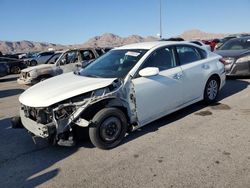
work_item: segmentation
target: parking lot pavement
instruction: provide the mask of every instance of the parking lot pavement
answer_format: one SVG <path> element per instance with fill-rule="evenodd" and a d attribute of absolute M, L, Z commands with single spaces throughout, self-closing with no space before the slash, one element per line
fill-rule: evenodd
<path fill-rule="evenodd" d="M 72 148 L 54 147 L 48 145 L 43 141 L 39 141 L 36 146 L 27 132 L 23 129 L 10 129 L 10 118 L 18 114 L 18 97 L 27 87 L 18 86 L 15 75 L 0 79 L 0 187 L 108 187 L 220 187 L 249 187 L 250 183 L 250 89 L 250 79 L 243 79 L 229 80 L 221 93 L 219 103 L 212 106 L 204 106 L 201 102 L 154 122 L 127 136 L 122 144 L 116 148 L 108 151 L 101 150 L 93 147 L 89 140 L 82 141 Z"/>

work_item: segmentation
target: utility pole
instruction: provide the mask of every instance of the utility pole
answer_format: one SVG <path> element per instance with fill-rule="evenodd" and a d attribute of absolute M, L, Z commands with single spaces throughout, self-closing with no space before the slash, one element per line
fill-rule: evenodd
<path fill-rule="evenodd" d="M 162 0 L 160 0 L 160 36 L 159 36 L 161 40 L 162 38 Z"/>

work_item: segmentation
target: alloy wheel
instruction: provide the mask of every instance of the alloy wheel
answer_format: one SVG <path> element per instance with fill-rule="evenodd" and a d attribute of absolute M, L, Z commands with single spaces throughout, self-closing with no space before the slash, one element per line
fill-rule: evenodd
<path fill-rule="evenodd" d="M 216 98 L 218 91 L 218 84 L 216 80 L 211 80 L 208 85 L 207 90 L 207 95 L 210 100 L 214 100 Z"/>

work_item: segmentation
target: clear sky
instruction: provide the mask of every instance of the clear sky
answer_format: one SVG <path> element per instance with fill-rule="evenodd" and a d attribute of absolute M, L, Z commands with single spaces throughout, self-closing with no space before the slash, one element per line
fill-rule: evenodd
<path fill-rule="evenodd" d="M 143 36 L 155 36 L 159 31 L 159 0 L 0 0 L 0 40 L 7 40 L 11 41 L 26 40 L 51 42 L 63 44 L 76 44 L 83 43 L 91 37 L 105 33 L 110 32 L 124 37 L 133 34 L 137 34 Z M 163 37 L 175 36 L 187 30 L 194 29 L 199 29 L 203 31 L 217 33 L 250 32 L 250 0 L 162 0 L 163 30 Z"/>

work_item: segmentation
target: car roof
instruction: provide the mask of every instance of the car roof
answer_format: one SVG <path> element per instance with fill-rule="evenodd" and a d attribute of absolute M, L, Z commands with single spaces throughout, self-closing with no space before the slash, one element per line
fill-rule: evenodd
<path fill-rule="evenodd" d="M 250 40 L 250 36 L 246 36 L 244 37 L 234 38 L 229 41 L 233 40 L 236 41 L 236 40 L 243 41 L 248 41 L 249 42 Z"/>
<path fill-rule="evenodd" d="M 155 41 L 153 42 L 148 42 L 136 43 L 123 46 L 116 48 L 114 49 L 121 49 L 119 50 L 126 49 L 144 49 L 149 50 L 153 48 L 158 47 L 169 45 L 182 44 L 191 44 L 187 41 Z"/>

